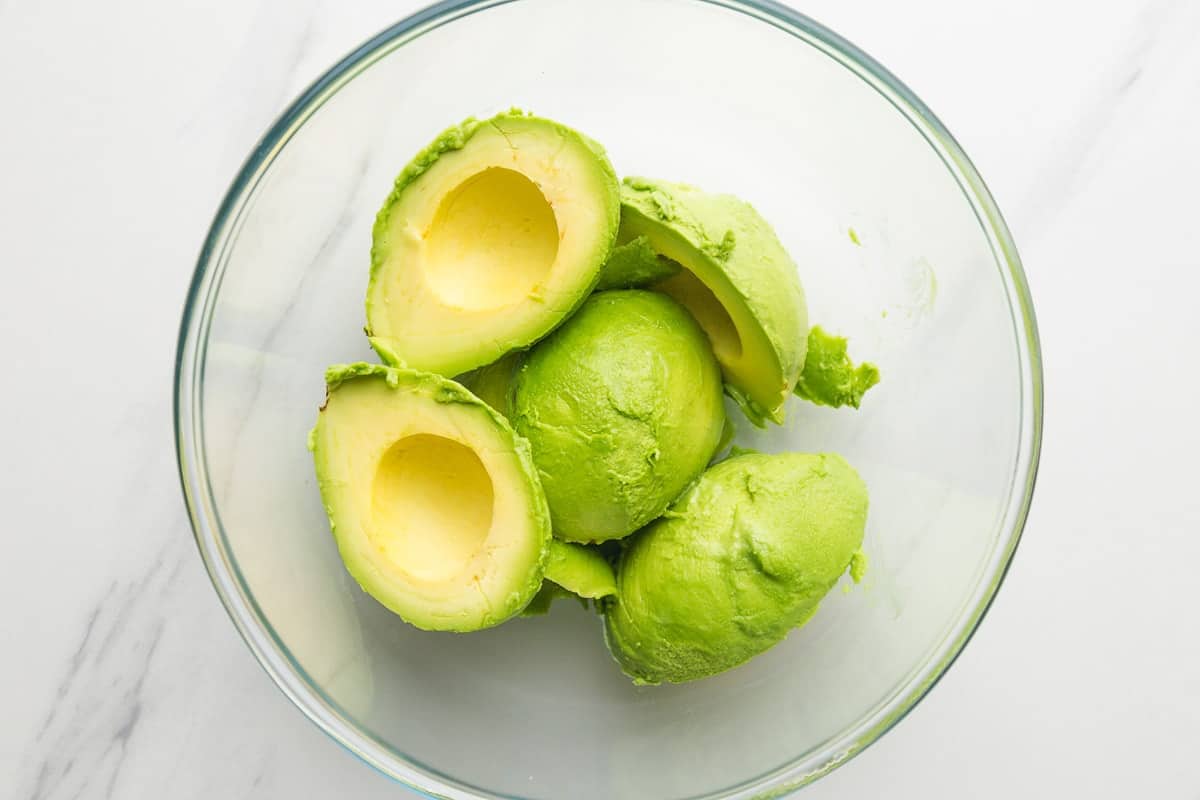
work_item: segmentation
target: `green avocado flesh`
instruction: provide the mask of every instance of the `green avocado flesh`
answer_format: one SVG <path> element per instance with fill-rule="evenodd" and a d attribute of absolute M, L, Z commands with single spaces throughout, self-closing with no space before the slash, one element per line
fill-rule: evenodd
<path fill-rule="evenodd" d="M 329 368 L 326 376 L 328 396 L 309 439 L 322 498 L 341 557 L 349 573 L 367 593 L 411 624 L 428 630 L 471 631 L 496 625 L 522 611 L 542 585 L 551 540 L 549 512 L 529 448 L 501 416 L 456 382 L 424 372 L 361 363 Z"/>
<path fill-rule="evenodd" d="M 638 683 L 687 682 L 728 670 L 767 650 L 813 616 L 821 601 L 855 560 L 864 536 L 868 503 L 866 486 L 855 471 L 837 454 L 739 454 L 709 469 L 662 517 L 629 540 L 619 561 L 617 599 L 606 606 L 606 635 L 609 648 L 624 671 Z"/>
<path fill-rule="evenodd" d="M 588 601 L 550 581 L 545 581 L 534 597 L 520 613 L 521 617 L 531 617 L 545 615 L 549 612 L 555 600 L 562 598 L 574 598 L 586 607 Z"/>
<path fill-rule="evenodd" d="M 550 509 L 555 537 L 577 542 L 596 542 L 624 537 L 654 519 L 701 472 L 716 450 L 724 425 L 720 372 L 705 336 L 689 313 L 667 296 L 649 291 L 626 290 L 595 293 L 560 329 L 526 354 L 510 393 L 510 414 L 515 431 L 529 440 Z"/>
<path fill-rule="evenodd" d="M 534 616 L 547 613 L 556 598 L 572 597 L 586 604 L 587 599 L 597 600 L 616 594 L 615 574 L 610 563 L 598 549 L 590 546 L 560 541 L 556 539 L 551 542 L 549 561 L 546 567 L 546 579 L 538 593 L 521 614 L 525 616 Z"/>
<path fill-rule="evenodd" d="M 464 386 L 496 411 L 507 417 L 508 413 L 509 397 L 514 372 L 521 362 L 523 354 L 518 350 L 506 355 L 497 361 L 471 371 L 457 378 Z"/>
<path fill-rule="evenodd" d="M 808 353 L 802 373 L 794 391 L 796 395 L 815 404 L 834 407 L 851 406 L 859 409 L 864 394 L 880 381 L 880 373 L 876 366 L 868 361 L 856 366 L 848 355 L 846 338 L 827 334 L 818 326 L 813 326 L 808 337 Z"/>
<path fill-rule="evenodd" d="M 493 362 L 510 350 L 528 347 L 566 319 L 591 291 L 614 243 L 619 223 L 619 192 L 614 171 L 600 145 L 556 122 L 513 111 L 482 121 L 470 119 L 443 132 L 400 173 L 376 220 L 373 231 L 370 280 L 366 298 L 367 331 L 372 345 L 386 363 L 451 375 Z"/>
<path fill-rule="evenodd" d="M 599 551 L 589 546 L 553 540 L 550 547 L 549 559 L 545 571 L 546 579 L 583 598 L 596 599 L 614 595 L 616 591 L 615 577 L 612 567 Z"/>
<path fill-rule="evenodd" d="M 644 287 L 673 276 L 681 270 L 679 264 L 658 254 L 651 245 L 647 237 L 639 236 L 629 241 L 615 246 L 602 270 L 596 291 L 611 289 Z"/>
<path fill-rule="evenodd" d="M 689 309 L 708 335 L 730 393 L 755 425 L 783 421 L 783 406 L 801 372 L 806 357 L 807 307 L 796 267 L 769 224 L 753 207 L 734 196 L 711 194 L 683 184 L 640 178 L 626 178 L 621 187 L 621 239 L 634 241 L 643 236 L 656 253 L 684 267 L 679 273 L 654 285 L 656 289 L 671 295 Z"/>

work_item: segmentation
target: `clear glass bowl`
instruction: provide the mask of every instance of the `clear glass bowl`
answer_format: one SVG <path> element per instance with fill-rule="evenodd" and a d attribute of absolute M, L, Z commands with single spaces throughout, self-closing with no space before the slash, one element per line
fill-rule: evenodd
<path fill-rule="evenodd" d="M 322 730 L 383 773 L 432 795 L 456 798 L 747 798 L 781 795 L 841 765 L 885 732 L 919 701 L 959 653 L 994 597 L 1018 541 L 1034 484 L 1041 425 L 1041 372 L 1033 310 L 1013 242 L 983 182 L 947 131 L 914 95 L 878 64 L 827 29 L 775 3 L 728 0 L 487 0 L 444 3 L 412 16 L 360 47 L 301 96 L 254 149 L 219 210 L 202 253 L 184 313 L 178 355 L 176 419 L 180 470 L 199 548 L 233 623 L 273 680 Z M 362 593 L 341 567 L 318 496 L 306 438 L 323 397 L 322 371 L 328 364 L 373 358 L 361 330 L 372 220 L 399 169 L 444 126 L 515 104 L 563 121 L 604 143 L 618 171 L 684 181 L 747 198 L 773 223 L 798 262 L 814 322 L 850 336 L 853 354 L 878 362 L 884 378 L 858 412 L 790 403 L 786 426 L 760 433 L 739 422 L 741 443 L 769 450 L 838 451 L 858 467 L 871 489 L 865 584 L 835 588 L 811 623 L 745 667 L 690 685 L 636 689 L 604 650 L 600 620 L 572 603 L 560 602 L 550 614 L 470 635 L 430 634 L 410 628 Z"/>

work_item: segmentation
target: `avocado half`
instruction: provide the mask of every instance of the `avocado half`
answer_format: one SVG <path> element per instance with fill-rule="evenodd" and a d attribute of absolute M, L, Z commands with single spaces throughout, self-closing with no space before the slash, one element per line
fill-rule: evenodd
<path fill-rule="evenodd" d="M 494 361 L 508 351 L 529 346 L 565 320 L 593 288 L 612 247 L 619 226 L 620 202 L 616 175 L 601 146 L 568 127 L 514 110 L 483 121 L 470 119 L 445 131 L 400 173 L 374 224 L 370 280 L 366 297 L 367 334 L 373 347 L 387 363 L 451 376 Z"/>
<path fill-rule="evenodd" d="M 529 441 L 549 506 L 556 538 L 590 544 L 624 537 L 656 518 L 707 465 L 722 437 L 725 420 L 719 367 L 702 330 L 684 308 L 662 293 L 638 290 L 616 290 L 593 294 L 563 326 L 524 355 L 508 395 L 508 414 L 515 430 Z"/>
<path fill-rule="evenodd" d="M 767 650 L 812 617 L 825 595 L 848 569 L 857 579 L 865 562 L 859 552 L 864 535 L 868 506 L 867 488 L 853 467 L 836 454 L 747 454 L 734 456 L 707 470 L 672 506 L 669 512 L 627 541 L 617 565 L 617 598 L 605 606 L 607 646 L 623 669 L 637 683 L 686 682 L 728 670 Z"/>
<path fill-rule="evenodd" d="M 361 363 L 329 368 L 326 375 L 328 397 L 309 438 L 322 498 L 341 557 L 350 574 L 366 592 L 412 625 L 428 630 L 471 631 L 494 626 L 521 612 L 542 585 L 551 540 L 549 511 L 527 443 L 516 435 L 505 419 L 461 386 L 443 377 L 411 370 Z"/>
<path fill-rule="evenodd" d="M 767 221 L 750 205 L 733 196 L 706 193 L 692 186 L 643 178 L 626 178 L 621 187 L 622 208 L 621 241 L 636 241 L 643 236 L 655 252 L 683 266 L 681 272 L 654 285 L 686 306 L 707 334 L 722 370 L 728 391 L 755 425 L 783 421 L 783 406 L 803 369 L 807 347 L 808 316 L 806 303 L 795 265 Z"/>

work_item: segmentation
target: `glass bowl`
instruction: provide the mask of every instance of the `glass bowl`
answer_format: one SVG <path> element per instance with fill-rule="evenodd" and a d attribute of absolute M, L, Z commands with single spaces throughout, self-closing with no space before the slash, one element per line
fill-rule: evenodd
<path fill-rule="evenodd" d="M 187 298 L 178 351 L 175 417 L 181 478 L 200 552 L 236 627 L 275 683 L 324 731 L 377 770 L 430 795 L 454 798 L 751 798 L 783 795 L 844 763 L 904 717 L 947 669 L 982 618 L 1013 556 L 1030 501 L 1041 435 L 1041 372 L 1033 309 L 1013 242 L 979 175 L 942 125 L 907 88 L 862 52 L 817 24 L 775 3 L 728 0 L 459 0 L 423 10 L 362 45 L 297 99 L 251 153 L 216 215 Z M 475 635 L 431 634 L 410 628 L 362 593 L 341 566 L 317 492 L 306 436 L 323 398 L 323 368 L 332 363 L 373 359 L 362 332 L 371 224 L 399 169 L 446 125 L 515 105 L 575 126 L 604 144 L 619 173 L 679 180 L 744 197 L 770 220 L 798 263 L 814 323 L 849 336 L 853 355 L 878 362 L 884 378 L 856 413 L 790 402 L 785 426 L 756 432 L 735 413 L 741 444 L 768 450 L 837 451 L 857 467 L 871 489 L 866 581 L 834 589 L 814 619 L 769 653 L 721 676 L 683 686 L 634 687 L 604 649 L 600 619 L 571 602 L 558 603 L 548 617 L 521 619 Z"/>

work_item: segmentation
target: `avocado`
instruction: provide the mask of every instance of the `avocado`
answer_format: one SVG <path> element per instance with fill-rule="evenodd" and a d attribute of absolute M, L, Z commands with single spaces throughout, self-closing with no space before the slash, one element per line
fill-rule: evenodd
<path fill-rule="evenodd" d="M 683 683 L 727 670 L 770 648 L 814 615 L 822 599 L 855 561 L 864 535 L 868 504 L 866 487 L 854 469 L 836 454 L 738 454 L 709 469 L 673 504 L 669 512 L 627 541 L 617 567 L 617 598 L 606 604 L 606 641 L 622 669 L 639 684 Z"/>
<path fill-rule="evenodd" d="M 521 362 L 522 351 L 513 351 L 495 362 L 478 368 L 458 377 L 456 380 L 499 413 L 507 417 L 509 401 L 508 395 L 511 388 L 513 374 Z"/>
<path fill-rule="evenodd" d="M 574 597 L 586 605 L 588 598 L 597 601 L 615 594 L 616 590 L 614 571 L 610 563 L 598 549 L 583 545 L 565 542 L 554 539 L 551 543 L 549 560 L 546 567 L 546 579 L 536 596 L 522 612 L 522 616 L 533 616 L 547 613 L 555 599 L 562 597 Z"/>
<path fill-rule="evenodd" d="M 510 394 L 510 417 L 517 432 L 529 440 L 550 508 L 555 536 L 571 542 L 597 542 L 624 537 L 654 519 L 702 471 L 716 450 L 724 425 L 719 368 L 702 330 L 684 308 L 665 295 L 639 289 L 595 293 L 564 325 L 526 354 Z"/>
<path fill-rule="evenodd" d="M 445 131 L 400 173 L 374 224 L 369 285 L 366 297 L 367 332 L 372 345 L 386 363 L 452 376 L 494 361 L 509 351 L 529 346 L 566 319 L 591 291 L 612 248 L 619 222 L 619 191 L 614 171 L 600 145 L 562 124 L 513 110 L 484 121 L 470 119 Z"/>
<path fill-rule="evenodd" d="M 548 613 L 555 600 L 562 598 L 574 598 L 586 607 L 587 601 L 551 581 L 545 581 L 528 605 L 520 612 L 520 616 L 525 617 L 541 616 Z"/>
<path fill-rule="evenodd" d="M 642 178 L 626 178 L 621 187 L 622 207 L 621 238 L 633 240 L 644 235 L 655 252 L 683 266 L 681 272 L 654 285 L 689 308 L 709 337 L 729 392 L 753 423 L 762 427 L 766 421 L 783 422 L 783 404 L 791 392 L 805 362 L 808 322 L 806 302 L 795 265 L 766 220 L 750 205 L 733 196 L 706 193 L 692 186 Z"/>
<path fill-rule="evenodd" d="M 645 236 L 639 236 L 628 241 L 616 244 L 602 269 L 600 278 L 595 288 L 596 291 L 625 288 L 640 288 L 668 278 L 678 273 L 681 268 L 678 263 L 658 254 Z"/>
<path fill-rule="evenodd" d="M 360 363 L 333 367 L 326 372 L 327 396 L 310 439 L 321 496 L 341 556 L 349 573 L 369 595 L 413 625 L 427 630 L 470 631 L 494 626 L 522 611 L 542 584 L 551 538 L 549 512 L 527 442 L 517 436 L 504 418 L 460 385 L 446 378 L 412 370 Z"/>
<path fill-rule="evenodd" d="M 614 572 L 611 566 L 601 553 L 593 548 L 578 544 L 565 542 L 556 539 L 551 542 L 549 557 L 545 571 L 546 579 L 583 598 L 598 599 L 614 595 L 616 591 Z"/>
<path fill-rule="evenodd" d="M 800 377 L 794 390 L 796 395 L 815 404 L 833 407 L 849 406 L 859 409 L 863 397 L 868 390 L 880 382 L 880 372 L 874 364 L 866 362 L 856 366 L 847 353 L 847 340 L 843 337 L 828 334 L 819 326 L 814 326 L 809 332 L 807 357 Z"/>

